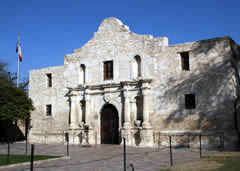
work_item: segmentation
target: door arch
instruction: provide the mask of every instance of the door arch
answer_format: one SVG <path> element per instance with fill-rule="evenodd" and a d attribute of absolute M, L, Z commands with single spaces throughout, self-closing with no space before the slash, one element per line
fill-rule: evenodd
<path fill-rule="evenodd" d="M 119 134 L 119 121 L 118 112 L 116 108 L 111 104 L 107 104 L 105 105 L 104 105 L 101 111 L 101 144 L 119 144 L 118 140 Z"/>

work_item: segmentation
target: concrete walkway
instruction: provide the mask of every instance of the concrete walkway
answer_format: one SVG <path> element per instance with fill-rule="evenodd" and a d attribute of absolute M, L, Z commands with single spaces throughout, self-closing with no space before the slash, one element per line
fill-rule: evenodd
<path fill-rule="evenodd" d="M 95 147 L 83 147 L 77 145 L 73 146 L 70 146 L 70 159 L 64 159 L 52 161 L 46 161 L 39 164 L 35 164 L 34 167 L 35 167 L 34 171 L 100 171 L 123 171 L 123 146 L 119 145 L 99 145 Z M 127 147 L 127 167 L 131 162 L 134 166 L 136 171 L 156 171 L 162 168 L 166 168 L 170 166 L 169 153 L 169 149 L 167 148 L 155 149 L 157 148 L 139 148 Z M 35 144 L 35 155 L 43 155 L 62 156 L 66 156 L 67 149 L 65 145 L 57 145 Z M 186 149 L 187 148 L 177 149 L 173 148 L 173 163 L 174 165 L 195 159 L 199 158 L 199 152 Z M 12 154 L 25 154 L 25 143 L 12 143 L 10 149 Z M 0 170 L 11 171 L 15 171 L 30 170 L 28 165 L 20 166 L 8 168 L 0 169 Z M 3 145 L 0 145 L 0 154 L 7 153 L 7 144 Z M 30 154 L 30 144 L 27 152 Z M 202 154 L 206 154 L 206 152 Z"/>

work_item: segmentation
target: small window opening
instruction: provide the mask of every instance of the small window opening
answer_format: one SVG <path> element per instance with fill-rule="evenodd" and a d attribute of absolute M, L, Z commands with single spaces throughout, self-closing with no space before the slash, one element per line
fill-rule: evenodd
<path fill-rule="evenodd" d="M 46 116 L 51 116 L 52 114 L 52 106 L 53 105 L 49 104 L 47 105 L 46 106 Z"/>
<path fill-rule="evenodd" d="M 81 64 L 80 67 L 80 74 L 79 83 L 81 84 L 85 84 L 86 82 L 86 68 L 84 64 Z"/>
<path fill-rule="evenodd" d="M 47 85 L 48 87 L 52 87 L 52 75 L 50 74 L 46 74 L 47 76 Z"/>
<path fill-rule="evenodd" d="M 195 94 L 185 94 L 185 109 L 195 109 L 196 107 L 195 98 Z"/>
<path fill-rule="evenodd" d="M 137 55 L 134 57 L 133 66 L 133 78 L 140 78 L 141 76 L 141 59 L 139 55 Z"/>
<path fill-rule="evenodd" d="M 104 62 L 104 80 L 112 80 L 113 78 L 113 61 L 108 61 Z"/>
<path fill-rule="evenodd" d="M 189 57 L 189 52 L 184 52 L 180 53 L 181 57 L 181 61 L 182 69 L 183 70 L 189 71 L 190 70 Z"/>
<path fill-rule="evenodd" d="M 81 103 L 82 117 L 82 121 L 79 122 L 82 122 L 86 123 L 86 101 L 83 100 L 79 103 Z"/>

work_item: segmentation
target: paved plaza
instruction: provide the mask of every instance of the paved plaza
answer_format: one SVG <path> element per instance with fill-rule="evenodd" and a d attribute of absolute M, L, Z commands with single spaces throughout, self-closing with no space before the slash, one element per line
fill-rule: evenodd
<path fill-rule="evenodd" d="M 60 159 L 52 161 L 45 161 L 34 165 L 34 171 L 76 171 L 123 171 L 123 146 L 119 145 L 100 145 L 89 147 L 82 147 L 78 145 L 72 146 L 72 144 L 69 148 L 70 154 L 70 158 Z M 131 162 L 134 166 L 136 171 L 155 171 L 161 168 L 166 168 L 170 166 L 170 161 L 169 148 L 160 148 L 159 150 L 156 148 L 141 148 L 127 147 L 127 167 Z M 57 145 L 35 144 L 35 155 L 43 155 L 62 156 L 66 156 L 67 152 L 67 145 Z M 184 148 L 173 148 L 173 163 L 174 165 L 195 159 L 199 158 L 199 151 L 195 150 L 191 150 Z M 25 143 L 15 143 L 11 145 L 11 154 L 25 154 Z M 26 171 L 30 170 L 29 164 L 24 166 L 20 166 L 0 169 L 6 171 Z M 7 145 L 3 143 L 0 147 L 0 154 L 7 153 Z M 28 154 L 30 154 L 30 144 L 28 147 Z M 126 170 L 131 170 L 130 168 Z"/>

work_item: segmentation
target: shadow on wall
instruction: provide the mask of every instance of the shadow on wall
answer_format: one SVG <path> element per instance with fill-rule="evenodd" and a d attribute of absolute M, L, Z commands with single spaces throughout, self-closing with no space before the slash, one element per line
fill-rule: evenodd
<path fill-rule="evenodd" d="M 167 83 L 163 86 L 167 90 L 162 97 L 158 97 L 161 102 L 161 98 L 171 99 L 180 99 L 175 110 L 170 113 L 164 122 L 166 129 L 173 125 L 177 125 L 181 123 L 185 120 L 190 120 L 189 124 L 185 125 L 186 129 L 197 130 L 199 129 L 204 130 L 222 130 L 232 132 L 230 131 L 236 130 L 235 118 L 234 111 L 235 113 L 234 102 L 236 98 L 235 90 L 239 84 L 239 82 L 235 85 L 233 84 L 234 74 L 240 75 L 235 69 L 234 71 L 233 63 L 239 62 L 240 58 L 239 56 L 233 58 L 233 53 L 229 48 L 229 51 L 223 51 L 230 47 L 231 39 L 224 38 L 224 40 L 220 38 L 221 39 L 215 39 L 200 41 L 193 44 L 193 48 L 191 51 L 192 56 L 194 57 L 200 54 L 204 54 L 199 58 L 208 58 L 208 54 L 213 50 L 217 48 L 218 54 L 216 57 L 212 58 L 206 63 L 202 63 L 194 70 L 189 71 L 191 75 L 179 82 L 179 78 L 174 77 L 168 78 Z M 196 98 L 196 109 L 185 109 L 184 94 L 194 93 Z M 193 120 L 189 119 L 193 115 L 198 115 L 197 119 Z M 233 87 L 230 87 L 231 83 Z"/>
<path fill-rule="evenodd" d="M 1 143 L 10 142 L 21 141 L 25 140 L 24 134 L 17 125 L 16 127 L 15 124 L 10 121 L 4 120 L 0 120 L 0 131 L 1 129 L 0 137 L 0 141 Z"/>

